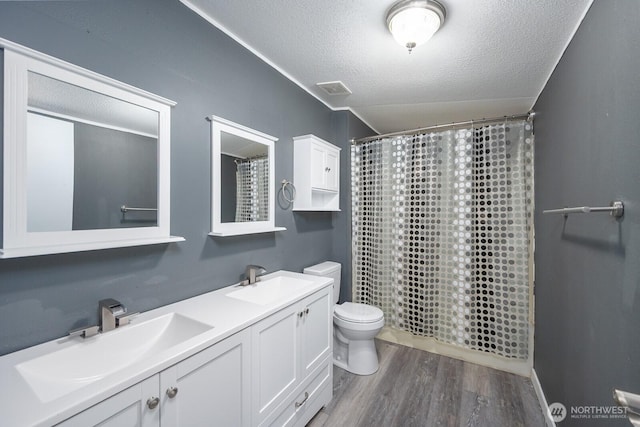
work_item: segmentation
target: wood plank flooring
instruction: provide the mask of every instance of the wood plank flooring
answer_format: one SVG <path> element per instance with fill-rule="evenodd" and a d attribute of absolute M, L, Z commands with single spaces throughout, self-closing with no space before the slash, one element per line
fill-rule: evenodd
<path fill-rule="evenodd" d="M 541 409 L 530 380 L 519 376 L 424 351 L 377 340 L 380 363 L 380 370 L 372 376 L 357 376 L 334 366 L 334 394 L 332 402 L 318 413 L 306 427 L 401 427 L 460 426 L 471 427 L 481 426 L 494 427 L 545 427 L 545 423 Z"/>

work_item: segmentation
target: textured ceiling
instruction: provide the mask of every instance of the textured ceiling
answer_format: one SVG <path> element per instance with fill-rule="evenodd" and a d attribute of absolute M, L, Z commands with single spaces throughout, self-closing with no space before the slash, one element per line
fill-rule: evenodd
<path fill-rule="evenodd" d="M 531 108 L 593 0 L 441 0 L 447 10 L 446 22 L 427 44 L 420 46 L 411 54 L 395 42 L 385 26 L 385 15 L 394 0 L 180 0 L 186 5 L 245 46 L 286 76 L 333 109 L 349 109 L 378 132 L 384 133 L 456 121 L 526 113 Z M 316 87 L 315 83 L 340 80 L 353 92 L 346 96 L 331 96 Z"/>

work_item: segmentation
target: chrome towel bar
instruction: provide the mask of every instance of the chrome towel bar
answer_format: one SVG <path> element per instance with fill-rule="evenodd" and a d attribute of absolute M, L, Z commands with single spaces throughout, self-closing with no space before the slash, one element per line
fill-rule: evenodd
<path fill-rule="evenodd" d="M 612 217 L 617 218 L 621 218 L 624 214 L 624 205 L 622 201 L 614 201 L 607 207 L 589 207 L 587 206 L 547 210 L 543 210 L 543 214 L 562 214 L 566 217 L 568 214 L 579 213 L 605 212 L 609 212 Z"/>
<path fill-rule="evenodd" d="M 127 207 L 126 205 L 122 205 L 120 209 L 122 213 L 125 213 L 131 211 L 157 211 L 157 209 L 155 208 L 143 208 Z"/>
<path fill-rule="evenodd" d="M 633 426 L 640 427 L 640 413 L 638 412 L 640 407 L 640 395 L 635 394 L 617 389 L 613 389 L 613 399 L 617 405 L 623 408 L 630 422 Z"/>

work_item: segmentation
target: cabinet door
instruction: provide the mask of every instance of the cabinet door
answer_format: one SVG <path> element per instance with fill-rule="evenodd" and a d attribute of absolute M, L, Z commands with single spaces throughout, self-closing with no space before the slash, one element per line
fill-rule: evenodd
<path fill-rule="evenodd" d="M 275 409 L 280 402 L 293 391 L 299 382 L 298 353 L 299 344 L 298 323 L 302 321 L 299 310 L 299 306 L 295 304 L 282 310 L 259 322 L 252 327 L 252 385 L 253 425 L 259 425 L 269 413 Z"/>
<path fill-rule="evenodd" d="M 311 150 L 310 154 L 311 158 L 311 168 L 310 173 L 311 187 L 323 189 L 326 188 L 325 152 L 325 148 L 319 145 L 311 143 Z"/>
<path fill-rule="evenodd" d="M 83 427 L 100 425 L 102 427 L 158 427 L 160 420 L 160 407 L 149 408 L 147 401 L 158 397 L 159 377 L 155 375 L 115 395 L 59 424 L 64 427 Z"/>
<path fill-rule="evenodd" d="M 250 331 L 244 330 L 160 373 L 161 413 L 163 427 L 194 426 L 251 426 L 250 393 Z"/>
<path fill-rule="evenodd" d="M 303 307 L 304 315 L 301 327 L 301 347 L 300 351 L 301 357 L 301 377 L 304 378 L 317 368 L 327 357 L 331 353 L 333 341 L 332 306 L 332 297 L 331 293 L 332 287 L 329 287 L 304 299 L 302 303 Z"/>
<path fill-rule="evenodd" d="M 325 172 L 326 174 L 325 179 L 326 185 L 326 189 L 331 190 L 337 191 L 339 188 L 339 152 L 328 150 L 325 156 Z"/>

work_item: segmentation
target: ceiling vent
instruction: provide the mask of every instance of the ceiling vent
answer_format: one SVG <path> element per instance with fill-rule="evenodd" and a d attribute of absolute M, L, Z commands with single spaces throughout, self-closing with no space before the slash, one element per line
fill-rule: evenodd
<path fill-rule="evenodd" d="M 353 93 L 340 81 L 333 81 L 329 82 L 317 83 L 316 85 L 329 95 L 349 95 Z"/>

